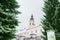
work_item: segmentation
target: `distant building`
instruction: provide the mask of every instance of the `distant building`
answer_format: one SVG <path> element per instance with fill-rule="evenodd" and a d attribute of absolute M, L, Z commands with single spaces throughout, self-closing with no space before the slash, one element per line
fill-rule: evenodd
<path fill-rule="evenodd" d="M 28 30 L 27 28 L 26 31 L 23 32 L 18 34 L 16 37 L 16 40 L 42 40 L 41 36 L 43 36 L 42 32 L 43 30 L 42 26 L 40 25 L 37 26 L 35 25 L 33 15 L 31 15 L 29 26 Z"/>

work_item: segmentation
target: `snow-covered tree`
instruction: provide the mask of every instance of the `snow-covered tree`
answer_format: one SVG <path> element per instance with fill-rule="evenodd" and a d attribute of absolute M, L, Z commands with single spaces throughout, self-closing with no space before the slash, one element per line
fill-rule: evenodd
<path fill-rule="evenodd" d="M 45 36 L 46 34 L 46 30 L 50 30 L 51 29 L 55 30 L 56 34 L 58 34 L 56 33 L 60 33 L 60 4 L 59 0 L 46 0 L 44 1 L 45 3 L 43 8 L 44 14 L 45 12 L 44 18 L 42 23 L 43 27 L 45 30 Z M 56 35 L 57 39 L 58 40 L 59 40 L 57 36 L 58 35 Z M 47 36 L 46 35 L 46 40 L 47 40 Z"/>
<path fill-rule="evenodd" d="M 16 18 L 16 16 L 19 12 L 15 9 L 19 7 L 17 4 L 16 0 L 0 0 L 0 40 L 12 40 L 10 39 L 15 38 L 15 33 L 16 29 L 15 29 L 17 25 L 18 27 L 18 22 Z"/>

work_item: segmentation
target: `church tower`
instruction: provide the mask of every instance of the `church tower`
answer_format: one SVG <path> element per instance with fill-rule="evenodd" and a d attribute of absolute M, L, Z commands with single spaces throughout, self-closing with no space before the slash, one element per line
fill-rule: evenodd
<path fill-rule="evenodd" d="M 30 27 L 31 28 L 35 25 L 34 22 L 33 14 L 32 13 L 30 20 L 30 25 L 29 23 Z"/>

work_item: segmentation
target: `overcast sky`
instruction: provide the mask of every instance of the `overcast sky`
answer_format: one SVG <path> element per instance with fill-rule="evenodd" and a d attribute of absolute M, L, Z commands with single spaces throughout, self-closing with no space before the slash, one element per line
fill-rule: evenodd
<path fill-rule="evenodd" d="M 22 13 L 18 15 L 18 18 L 21 23 L 19 23 L 19 27 L 17 27 L 18 31 L 23 30 L 27 28 L 28 28 L 29 22 L 29 20 L 32 14 L 33 14 L 36 26 L 37 25 L 39 25 L 41 21 L 42 16 L 43 18 L 43 13 L 42 8 L 44 3 L 43 0 L 17 0 L 17 1 L 20 6 L 21 7 L 17 9 L 21 12 L 22 12 Z"/>

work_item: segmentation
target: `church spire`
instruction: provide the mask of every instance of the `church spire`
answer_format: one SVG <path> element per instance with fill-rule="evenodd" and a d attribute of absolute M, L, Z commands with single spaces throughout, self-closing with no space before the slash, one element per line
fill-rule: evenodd
<path fill-rule="evenodd" d="M 32 13 L 30 20 L 34 20 L 33 15 Z"/>
<path fill-rule="evenodd" d="M 32 13 L 30 20 L 30 25 L 34 25 L 34 20 L 33 15 Z"/>

